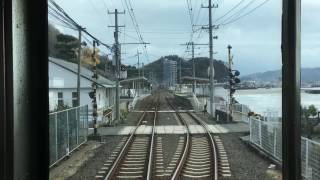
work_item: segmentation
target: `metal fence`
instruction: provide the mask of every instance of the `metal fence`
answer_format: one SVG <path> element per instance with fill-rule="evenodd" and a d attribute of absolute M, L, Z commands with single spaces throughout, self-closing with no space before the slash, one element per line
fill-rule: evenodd
<path fill-rule="evenodd" d="M 82 144 L 87 141 L 88 129 L 88 105 L 84 105 L 86 106 L 81 106 L 57 112 L 51 113 L 49 115 L 49 139 L 50 161 L 50 167 L 54 165 Z"/>
<path fill-rule="evenodd" d="M 239 121 L 241 121 L 249 123 L 249 119 L 248 114 L 250 111 L 249 107 L 245 105 L 241 104 L 234 104 L 232 108 L 233 110 L 232 117 L 233 115 L 234 120 Z"/>
<path fill-rule="evenodd" d="M 262 149 L 267 153 L 272 156 L 276 159 L 281 162 L 282 160 L 282 137 L 281 124 L 279 123 L 275 123 L 265 122 L 251 117 L 250 119 L 249 117 L 250 137 L 250 142 L 253 143 Z"/>
<path fill-rule="evenodd" d="M 319 180 L 320 178 L 320 143 L 316 142 L 306 138 L 302 137 L 301 142 L 301 161 L 302 159 L 301 165 L 302 169 L 302 177 L 307 180 Z"/>
<path fill-rule="evenodd" d="M 271 156 L 280 162 L 282 162 L 282 124 L 280 123 L 267 122 L 258 120 L 259 119 L 249 118 L 250 132 L 250 142 L 256 145 Z M 320 143 L 311 140 L 303 137 L 301 139 L 301 166 L 302 178 L 306 180 L 320 180 Z"/>

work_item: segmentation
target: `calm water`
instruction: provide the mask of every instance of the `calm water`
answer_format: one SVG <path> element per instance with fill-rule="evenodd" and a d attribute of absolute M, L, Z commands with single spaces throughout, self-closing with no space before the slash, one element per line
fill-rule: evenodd
<path fill-rule="evenodd" d="M 277 112 L 280 116 L 281 114 L 281 110 L 282 106 L 281 99 L 281 95 L 282 93 L 280 88 L 274 88 L 270 89 L 263 89 L 241 90 L 237 90 L 235 94 L 236 100 L 240 102 L 242 104 L 248 105 L 250 109 L 257 113 L 263 114 L 267 111 Z M 308 106 L 312 104 L 314 104 L 320 111 L 320 94 L 311 94 L 305 93 L 302 89 L 301 98 L 302 106 Z M 226 98 L 227 94 L 226 90 L 222 88 L 218 88 L 216 91 L 216 94 Z"/>

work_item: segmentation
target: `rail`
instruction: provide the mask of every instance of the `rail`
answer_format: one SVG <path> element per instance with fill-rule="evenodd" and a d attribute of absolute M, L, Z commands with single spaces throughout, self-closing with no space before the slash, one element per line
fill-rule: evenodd
<path fill-rule="evenodd" d="M 176 113 L 180 121 L 182 121 L 185 126 L 186 126 L 187 130 L 187 138 L 184 151 L 180 159 L 181 159 L 171 179 L 174 180 L 180 179 L 180 175 L 184 165 L 187 159 L 187 155 L 188 156 L 191 144 L 190 141 L 190 129 L 188 123 L 183 119 L 178 111 L 176 111 L 176 109 L 172 103 L 166 98 L 167 101 L 170 107 L 175 110 Z M 214 140 L 207 125 L 208 124 L 206 124 L 197 118 L 189 112 L 187 112 L 188 115 L 204 128 L 208 136 L 211 146 L 212 152 L 212 156 L 214 160 L 212 165 L 213 169 L 213 179 L 216 180 L 218 179 L 218 167 L 217 152 Z"/>
<path fill-rule="evenodd" d="M 134 135 L 137 129 L 141 123 L 144 118 L 146 113 L 144 112 L 140 117 L 139 122 L 138 120 L 138 124 L 135 128 L 131 133 L 129 137 L 121 151 L 119 155 L 113 164 L 110 170 L 105 178 L 105 180 L 107 180 L 111 179 L 114 175 L 118 166 L 119 166 L 121 159 L 124 157 L 125 153 L 129 147 L 129 146 L 132 142 Z"/>
<path fill-rule="evenodd" d="M 120 164 L 121 160 L 125 157 L 126 153 L 128 150 L 134 139 L 135 133 L 140 125 L 144 119 L 146 114 L 146 109 L 149 109 L 153 104 L 150 105 L 150 106 L 143 108 L 145 109 L 141 116 L 140 117 L 138 122 L 136 126 L 132 132 L 131 132 L 129 137 L 126 142 L 115 161 L 114 160 L 113 164 L 108 173 L 104 179 L 107 180 L 109 180 L 113 178 Z M 150 145 L 149 158 L 147 174 L 147 178 L 148 180 L 151 179 L 152 171 L 152 164 L 154 144 L 154 126 L 152 129 L 152 135 Z M 157 114 L 155 110 L 154 123 L 153 123 L 155 126 L 156 114 Z M 156 109 L 157 111 L 157 106 Z"/>
<path fill-rule="evenodd" d="M 149 154 L 148 168 L 147 173 L 147 180 L 153 179 L 152 178 L 152 167 L 153 161 L 154 157 L 153 159 L 154 149 L 154 145 L 155 141 L 154 143 L 155 129 L 156 121 L 157 117 L 157 113 L 159 105 L 159 96 L 156 102 L 155 108 L 155 112 L 153 120 L 153 125 L 152 129 L 151 142 Z"/>
<path fill-rule="evenodd" d="M 176 113 L 180 121 L 185 125 L 187 130 L 186 133 L 186 141 L 184 151 L 180 159 L 181 159 L 171 179 L 174 180 L 180 179 L 179 178 L 179 176 L 182 170 L 184 164 L 185 164 L 190 147 L 190 130 L 186 122 L 177 111 Z M 170 101 L 166 98 L 166 100 L 168 104 L 172 109 L 176 110 L 176 109 Z"/>
<path fill-rule="evenodd" d="M 207 133 L 210 140 L 210 141 L 212 148 L 213 154 L 212 154 L 214 158 L 213 164 L 214 170 L 214 180 L 217 180 L 218 178 L 218 167 L 217 152 L 216 148 L 217 149 L 215 145 L 215 142 L 211 134 L 207 124 L 195 117 L 192 113 L 188 112 L 187 114 L 195 120 L 200 124 L 203 126 L 206 131 L 206 133 Z"/>

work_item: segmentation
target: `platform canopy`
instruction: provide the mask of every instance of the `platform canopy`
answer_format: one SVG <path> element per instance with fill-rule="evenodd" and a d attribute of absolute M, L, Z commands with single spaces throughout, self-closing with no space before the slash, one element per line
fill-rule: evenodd
<path fill-rule="evenodd" d="M 202 78 L 196 77 L 194 78 L 190 76 L 182 76 L 181 78 L 182 84 L 192 84 L 195 80 L 197 84 L 208 84 L 209 82 L 209 78 Z"/>
<path fill-rule="evenodd" d="M 145 77 L 135 77 L 126 79 L 120 81 L 121 86 L 126 87 L 133 88 L 133 86 L 139 84 L 137 83 L 141 83 L 141 88 L 142 86 L 147 87 L 149 87 L 151 83 L 150 80 Z"/>

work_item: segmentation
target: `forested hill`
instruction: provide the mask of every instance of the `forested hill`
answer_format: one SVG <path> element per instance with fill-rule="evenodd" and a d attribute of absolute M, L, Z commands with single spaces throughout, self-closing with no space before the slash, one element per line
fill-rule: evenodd
<path fill-rule="evenodd" d="M 161 58 L 145 66 L 145 72 L 149 74 L 149 72 L 153 72 L 153 75 L 156 81 L 160 82 L 162 81 L 163 73 L 163 60 L 166 59 L 170 60 L 175 61 L 177 62 L 178 78 L 179 80 L 179 77 L 180 59 L 182 63 L 181 66 L 182 71 L 181 72 L 181 76 L 192 76 L 192 60 L 186 60 L 176 55 L 169 55 L 167 56 L 161 57 Z M 196 77 L 204 78 L 208 78 L 208 74 L 207 70 L 209 66 L 209 58 L 205 57 L 196 57 L 195 60 L 196 73 Z M 224 62 L 220 61 L 214 60 L 215 78 L 217 80 L 220 82 L 224 81 L 228 75 L 227 68 Z"/>

